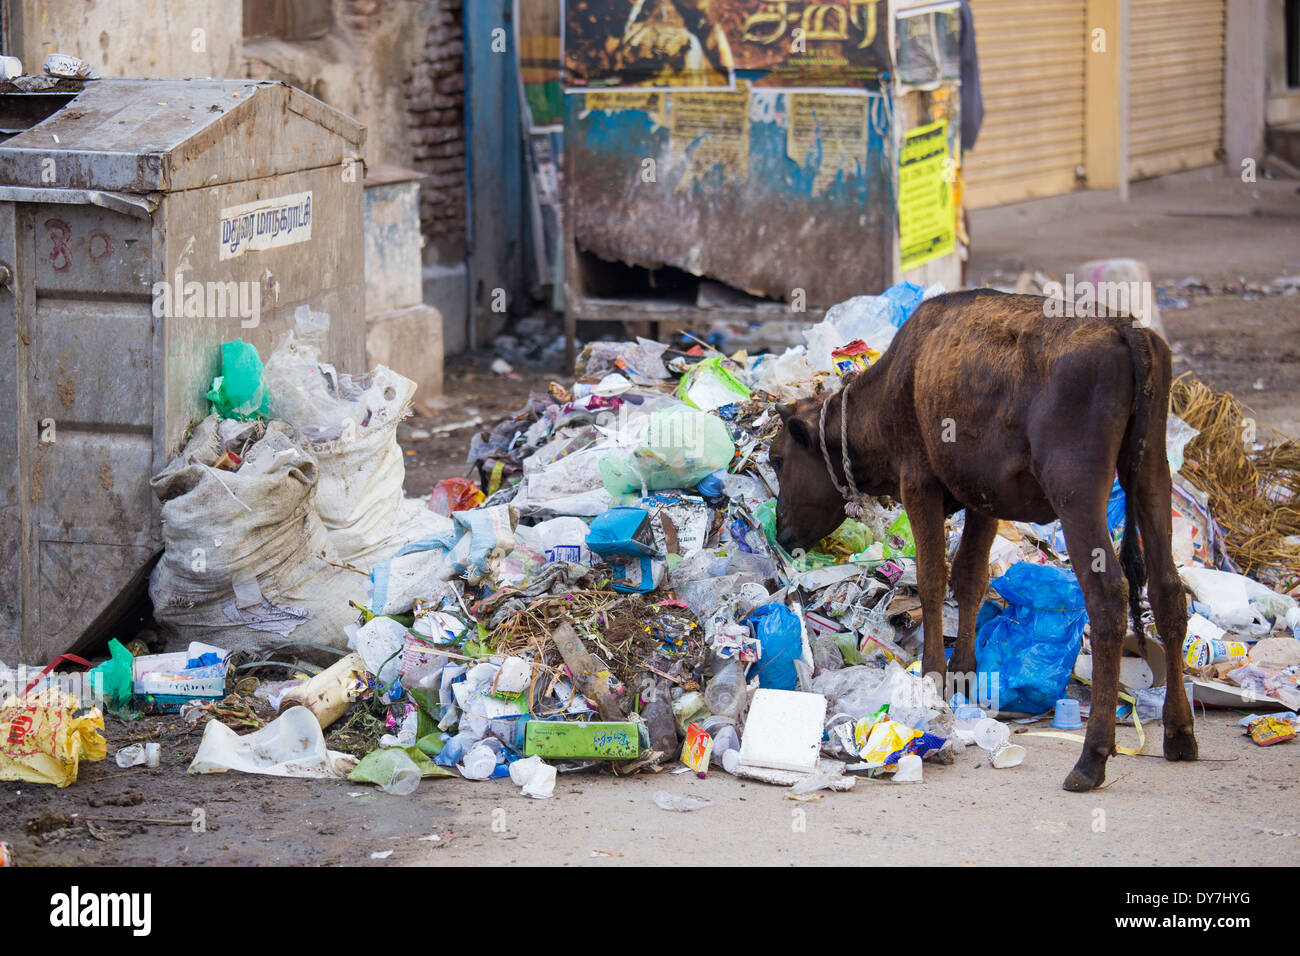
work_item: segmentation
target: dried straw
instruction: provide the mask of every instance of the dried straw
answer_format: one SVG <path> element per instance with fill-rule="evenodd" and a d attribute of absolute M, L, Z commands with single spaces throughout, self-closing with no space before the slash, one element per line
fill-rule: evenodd
<path fill-rule="evenodd" d="M 1300 581 L 1300 547 L 1294 536 L 1300 536 L 1300 443 L 1269 428 L 1272 433 L 1261 449 L 1254 449 L 1254 422 L 1240 402 L 1230 394 L 1216 391 L 1187 372 L 1174 381 L 1171 391 L 1171 411 L 1200 432 L 1187 446 L 1182 477 L 1208 495 L 1211 514 L 1223 530 L 1226 552 L 1240 570 L 1287 591 Z"/>

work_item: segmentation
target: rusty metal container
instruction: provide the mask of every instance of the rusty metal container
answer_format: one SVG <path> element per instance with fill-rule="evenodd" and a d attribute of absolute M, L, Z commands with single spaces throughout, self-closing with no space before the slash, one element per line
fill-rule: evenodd
<path fill-rule="evenodd" d="M 0 95 L 0 194 L 0 661 L 39 665 L 101 633 L 146 575 L 161 547 L 159 509 L 147 482 L 182 446 L 187 427 L 207 414 L 206 392 L 220 368 L 220 343 L 238 337 L 257 346 L 264 359 L 289 328 L 300 305 L 331 317 L 327 359 L 346 372 L 364 372 L 363 126 L 311 97 L 280 83 L 233 80 L 102 80 Z"/>

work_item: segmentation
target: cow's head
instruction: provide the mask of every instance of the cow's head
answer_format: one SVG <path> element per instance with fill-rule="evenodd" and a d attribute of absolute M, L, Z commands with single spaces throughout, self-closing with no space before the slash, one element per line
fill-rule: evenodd
<path fill-rule="evenodd" d="M 828 473 L 818 437 L 820 401 L 806 399 L 796 403 L 780 405 L 777 410 L 784 424 L 770 446 L 769 459 L 779 478 L 779 493 L 777 501 L 777 540 L 789 553 L 799 549 L 807 550 L 838 527 L 845 517 L 845 502 Z M 827 423 L 827 448 L 835 457 L 840 454 L 838 415 L 831 414 Z M 836 428 L 831 430 L 832 419 Z"/>

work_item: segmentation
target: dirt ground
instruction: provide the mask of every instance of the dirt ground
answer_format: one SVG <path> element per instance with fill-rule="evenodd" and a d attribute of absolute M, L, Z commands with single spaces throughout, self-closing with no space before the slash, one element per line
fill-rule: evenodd
<path fill-rule="evenodd" d="M 228 774 L 185 776 L 198 734 L 165 737 L 161 767 L 120 770 L 111 759 L 83 766 L 80 779 L 68 790 L 0 783 L 0 839 L 11 844 L 17 862 L 51 865 L 489 865 L 534 864 L 567 866 L 650 865 L 1293 865 L 1300 860 L 1300 743 L 1258 748 L 1240 734 L 1231 711 L 1209 711 L 1196 720 L 1202 760 L 1194 764 L 1169 764 L 1157 756 L 1111 758 L 1105 790 L 1079 796 L 1059 788 L 1078 753 L 1077 743 L 1048 737 L 1016 736 L 1030 753 L 1018 769 L 993 770 L 979 750 L 966 750 L 951 767 L 926 765 L 920 785 L 861 778 L 854 790 L 807 802 L 790 800 L 790 790 L 730 777 L 716 768 L 705 780 L 668 771 L 623 778 L 588 773 L 561 775 L 552 799 L 524 798 L 508 779 L 477 782 L 447 778 L 425 780 L 411 796 L 401 797 L 341 781 L 289 780 Z M 691 813 L 663 812 L 652 799 L 660 791 L 710 800 L 712 805 Z M 110 724 L 113 747 L 151 726 Z M 1159 755 L 1160 725 L 1147 725 L 1147 752 Z M 1137 733 L 1128 725 L 1118 733 L 1120 743 L 1134 745 Z"/>

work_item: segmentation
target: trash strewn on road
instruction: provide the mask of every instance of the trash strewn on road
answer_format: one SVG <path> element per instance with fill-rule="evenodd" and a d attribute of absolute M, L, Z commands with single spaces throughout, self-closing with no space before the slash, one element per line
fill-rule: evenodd
<path fill-rule="evenodd" d="M 208 394 L 213 411 L 151 485 L 162 503 L 166 547 L 150 589 L 170 653 L 134 656 L 117 642 L 101 676 L 114 712 L 157 711 L 205 728 L 190 771 L 344 778 L 402 796 L 430 778 L 508 779 L 522 796 L 552 798 L 558 771 L 724 773 L 788 788 L 796 801 L 853 788 L 861 777 L 924 783 L 924 763 L 1011 769 L 1032 757 L 1035 721 L 1072 740 L 1090 714 L 1088 617 L 1059 526 L 1000 521 L 990 556 L 991 588 L 977 620 L 976 669 L 958 689 L 921 673 L 922 629 L 914 544 L 906 511 L 879 498 L 805 553 L 788 553 L 776 542 L 776 478 L 767 449 L 779 428 L 778 401 L 835 393 L 843 375 L 873 364 L 928 291 L 905 283 L 880 296 L 860 296 L 834 307 L 783 354 L 726 353 L 698 342 L 677 349 L 646 340 L 589 343 L 578 359 L 575 381 L 555 381 L 512 416 L 472 436 L 465 458 L 473 479 L 443 480 L 426 499 L 404 498 L 397 428 L 410 406 L 411 382 L 381 366 L 355 381 L 318 362 L 307 322 L 263 363 L 241 343 L 228 343 L 223 371 Z M 1300 451 L 1293 440 L 1241 443 L 1242 413 L 1236 401 L 1186 377 L 1176 384 L 1168 429 L 1174 550 L 1193 613 L 1183 646 L 1163 648 L 1150 625 L 1122 664 L 1119 717 L 1145 739 L 1142 721 L 1159 720 L 1167 653 L 1179 654 L 1196 702 L 1300 711 L 1300 516 Z M 97 711 L 12 741 L 25 709 L 54 691 L 46 674 L 26 697 L 8 696 L 0 713 L 0 777 L 71 784 L 78 760 L 106 756 Z M 1262 747 L 1294 738 L 1294 716 L 1266 713 L 1242 727 Z M 708 802 L 656 793 L 655 804 L 673 812 L 706 809 Z M 1123 491 L 1116 481 L 1107 515 L 1117 541 L 1124 521 Z M 147 762 L 145 749 L 122 748 L 116 758 L 127 769 Z M 950 561 L 964 523 L 961 511 L 947 521 Z M 956 637 L 957 607 L 950 599 L 943 614 L 945 637 Z"/>

